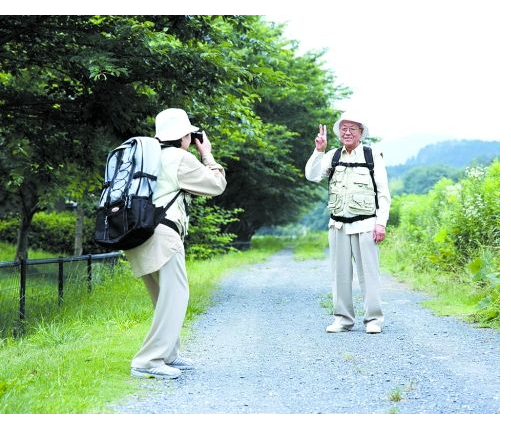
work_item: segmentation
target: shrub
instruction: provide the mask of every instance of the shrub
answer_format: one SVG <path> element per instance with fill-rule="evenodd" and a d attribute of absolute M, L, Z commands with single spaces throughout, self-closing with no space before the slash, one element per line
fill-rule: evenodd
<path fill-rule="evenodd" d="M 440 180 L 426 195 L 403 195 L 392 201 L 396 203 L 390 211 L 399 214 L 393 217 L 393 221 L 398 223 L 398 227 L 392 227 L 392 238 L 397 242 L 394 246 L 395 252 L 403 261 L 420 271 L 438 270 L 470 275 L 461 278 L 474 287 L 474 297 L 479 304 L 479 310 L 472 315 L 474 321 L 491 324 L 499 323 L 500 314 L 500 162 L 496 159 L 489 167 L 471 167 L 466 169 L 465 177 L 456 183 L 447 179 Z"/>
<path fill-rule="evenodd" d="M 67 255 L 73 255 L 74 251 L 74 247 L 76 216 L 73 212 L 67 211 L 63 212 L 39 212 L 34 215 L 29 233 L 29 246 L 33 249 L 40 249 L 45 251 Z M 93 238 L 95 221 L 92 217 L 84 217 L 83 250 L 84 254 L 105 252 L 105 250 L 96 245 Z M 14 244 L 17 242 L 17 235 L 19 227 L 19 221 L 16 217 L 8 219 L 0 220 L 0 240 Z"/>
<path fill-rule="evenodd" d="M 197 259 L 204 259 L 231 249 L 231 243 L 235 235 L 221 231 L 228 223 L 236 220 L 236 216 L 241 210 L 223 210 L 214 206 L 207 206 L 207 197 L 198 197 L 193 200 L 189 233 L 185 241 L 186 252 L 189 257 Z M 29 234 L 29 246 L 33 249 L 38 249 L 61 254 L 70 255 L 74 253 L 76 214 L 69 211 L 63 212 L 39 212 L 34 215 Z M 84 219 L 83 248 L 83 254 L 109 252 L 94 242 L 95 217 L 86 216 Z M 0 220 L 0 240 L 14 245 L 17 241 L 17 236 L 19 225 L 19 220 L 15 218 Z"/>
<path fill-rule="evenodd" d="M 197 197 L 193 200 L 190 220 L 190 224 L 188 236 L 185 242 L 185 246 L 188 257 L 195 259 L 205 259 L 217 254 L 226 252 L 233 249 L 230 245 L 235 236 L 234 234 L 226 233 L 222 230 L 228 223 L 237 221 L 236 216 L 242 211 L 238 209 L 232 210 L 227 210 L 214 206 L 207 206 L 207 197 Z"/>
<path fill-rule="evenodd" d="M 477 257 L 482 247 L 498 251 L 500 242 L 500 163 L 496 161 L 487 168 L 476 167 L 468 168 L 464 179 L 457 183 L 447 179 L 442 179 L 425 195 L 405 195 L 398 197 L 392 210 L 396 215 L 392 220 L 398 222 L 398 230 L 410 245 L 411 256 L 419 266 L 432 264 L 441 269 L 452 270 L 466 265 Z"/>

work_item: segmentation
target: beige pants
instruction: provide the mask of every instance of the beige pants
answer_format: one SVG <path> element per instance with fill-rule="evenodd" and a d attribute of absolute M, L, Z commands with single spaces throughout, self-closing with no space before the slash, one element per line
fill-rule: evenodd
<path fill-rule="evenodd" d="M 141 368 L 148 368 L 157 367 L 171 362 L 177 357 L 180 343 L 179 334 L 183 324 L 189 299 L 189 289 L 183 252 L 178 252 L 158 271 L 142 277 L 150 294 L 154 308 L 154 315 L 151 327 L 143 343 L 141 348 L 132 361 L 132 367 Z"/>
<path fill-rule="evenodd" d="M 341 317 L 341 322 L 346 328 L 351 329 L 355 322 L 355 316 L 352 293 L 353 275 L 353 258 L 356 266 L 357 274 L 364 301 L 364 324 L 372 321 L 382 326 L 384 319 L 381 305 L 380 290 L 379 255 L 378 247 L 374 241 L 372 232 L 352 234 L 346 234 L 344 225 L 340 230 L 333 227 L 329 228 L 329 239 L 331 262 L 333 277 L 332 291 L 333 295 L 334 315 Z"/>

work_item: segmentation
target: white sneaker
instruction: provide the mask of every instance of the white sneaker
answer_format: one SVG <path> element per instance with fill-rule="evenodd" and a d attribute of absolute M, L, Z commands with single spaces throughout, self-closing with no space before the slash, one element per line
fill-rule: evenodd
<path fill-rule="evenodd" d="M 336 316 L 335 318 L 334 316 L 334 322 L 330 325 L 326 327 L 326 332 L 333 333 L 350 331 L 350 329 L 342 325 L 341 320 L 341 318 Z"/>
<path fill-rule="evenodd" d="M 162 366 L 151 368 L 131 368 L 131 376 L 141 378 L 171 379 L 175 379 L 181 375 L 181 371 L 177 368 L 172 367 L 165 365 L 160 365 Z"/>
<path fill-rule="evenodd" d="M 382 332 L 382 330 L 380 326 L 376 323 L 374 322 L 370 322 L 366 324 L 366 333 L 369 334 L 378 334 Z"/>
<path fill-rule="evenodd" d="M 174 368 L 178 368 L 180 370 L 190 370 L 194 369 L 193 362 L 191 359 L 182 357 L 178 355 L 178 356 L 175 360 L 170 363 L 167 363 L 166 365 Z"/>

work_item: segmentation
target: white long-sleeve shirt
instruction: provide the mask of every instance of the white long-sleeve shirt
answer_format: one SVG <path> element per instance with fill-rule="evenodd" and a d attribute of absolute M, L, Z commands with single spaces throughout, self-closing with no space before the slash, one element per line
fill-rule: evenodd
<path fill-rule="evenodd" d="M 329 224 L 329 228 L 334 227 L 341 230 L 344 224 L 347 234 L 352 234 L 373 231 L 375 224 L 386 226 L 389 216 L 391 200 L 386 171 L 382 155 L 373 149 L 374 171 L 374 175 L 377 191 L 377 195 L 379 207 L 376 211 L 376 217 L 350 223 L 344 223 L 330 219 Z M 320 152 L 315 149 L 305 166 L 305 176 L 307 180 L 318 183 L 330 175 L 332 159 L 337 147 L 327 152 Z M 365 162 L 363 149 L 363 145 L 360 144 L 349 154 L 343 146 L 341 154 L 340 161 L 345 162 Z"/>

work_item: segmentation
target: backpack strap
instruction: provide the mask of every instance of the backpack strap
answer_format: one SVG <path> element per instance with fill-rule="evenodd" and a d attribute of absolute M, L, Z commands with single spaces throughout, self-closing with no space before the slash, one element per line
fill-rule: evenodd
<path fill-rule="evenodd" d="M 152 181 L 156 181 L 157 180 L 157 176 L 152 175 L 144 172 L 143 171 L 139 171 L 133 174 L 133 179 L 141 178 L 144 177 Z"/>
<path fill-rule="evenodd" d="M 336 168 L 339 165 L 341 153 L 342 151 L 342 147 L 336 150 L 333 156 L 331 164 L 331 170 L 329 176 L 329 182 L 330 182 L 332 178 Z"/>
<path fill-rule="evenodd" d="M 378 198 L 377 194 L 377 189 L 374 176 L 374 163 L 373 159 L 372 150 L 371 148 L 367 146 L 363 146 L 364 155 L 367 166 L 369 170 L 375 194 L 375 201 L 376 209 L 379 209 Z"/>
<path fill-rule="evenodd" d="M 180 194 L 186 192 L 182 189 L 180 189 L 170 202 L 165 206 L 159 215 L 160 215 L 159 220 L 157 224 L 162 224 L 167 226 L 173 229 L 174 230 L 181 236 L 181 234 L 175 222 L 172 221 L 166 218 L 166 212 L 179 196 Z M 186 200 L 185 203 L 186 205 Z"/>
<path fill-rule="evenodd" d="M 167 211 L 170 207 L 176 200 L 180 194 L 186 192 L 182 189 L 181 188 L 178 192 L 170 202 L 164 207 L 163 211 L 163 215 L 165 215 Z"/>

